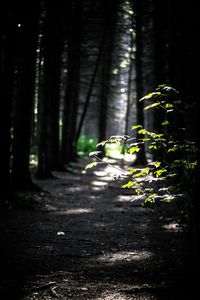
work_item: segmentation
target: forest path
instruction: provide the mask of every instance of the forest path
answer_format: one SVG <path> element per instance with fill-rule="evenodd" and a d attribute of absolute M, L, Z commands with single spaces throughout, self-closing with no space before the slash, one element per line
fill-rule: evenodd
<path fill-rule="evenodd" d="M 130 190 L 121 189 L 108 175 L 109 170 L 102 167 L 95 171 L 83 172 L 86 160 L 81 160 L 73 165 L 72 172 L 55 173 L 57 178 L 35 182 L 48 193 L 41 193 L 38 199 L 43 205 L 36 206 L 32 209 L 13 209 L 1 213 L 1 245 L 2 250 L 1 259 L 2 263 L 1 294 L 1 299 L 27 300 L 56 299 L 84 299 L 100 300 L 159 299 L 163 300 L 178 299 L 183 299 L 184 263 L 187 256 L 183 233 L 174 220 L 173 215 L 173 209 L 160 208 L 156 210 L 144 208 L 137 202 L 131 202 Z"/>

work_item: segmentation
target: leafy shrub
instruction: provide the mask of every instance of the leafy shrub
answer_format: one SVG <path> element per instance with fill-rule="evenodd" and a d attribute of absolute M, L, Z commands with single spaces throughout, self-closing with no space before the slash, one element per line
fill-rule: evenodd
<path fill-rule="evenodd" d="M 184 127 L 178 127 L 178 121 L 183 113 L 183 107 L 182 103 L 179 99 L 179 92 L 173 88 L 165 85 L 160 85 L 156 90 L 140 99 L 140 101 L 145 101 L 146 105 L 144 110 L 157 110 L 162 119 L 160 125 L 160 132 L 150 131 L 139 124 L 132 126 L 132 130 L 137 131 L 140 137 L 136 142 L 130 136 L 124 135 L 120 136 L 118 135 L 112 136 L 108 139 L 97 144 L 97 146 L 104 146 L 116 144 L 118 145 L 125 144 L 128 148 L 128 152 L 132 155 L 141 151 L 141 145 L 145 144 L 147 149 L 152 152 L 153 156 L 160 159 L 154 159 L 142 168 L 131 167 L 127 172 L 121 169 L 121 173 L 112 177 L 117 178 L 122 178 L 126 180 L 126 183 L 122 185 L 122 188 L 129 188 L 133 189 L 134 199 L 140 198 L 144 199 L 143 205 L 150 207 L 154 207 L 166 201 L 166 203 L 185 199 L 185 195 L 191 191 L 192 187 L 192 180 L 197 163 L 196 156 L 197 149 L 193 141 L 188 140 L 185 133 L 186 131 Z M 96 160 L 86 166 L 86 169 L 91 168 L 99 164 L 106 163 L 99 156 L 99 151 L 95 151 L 89 154 Z"/>

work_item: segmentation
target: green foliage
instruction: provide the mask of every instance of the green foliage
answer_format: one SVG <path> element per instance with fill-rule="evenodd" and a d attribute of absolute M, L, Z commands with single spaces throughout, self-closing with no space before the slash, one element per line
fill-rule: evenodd
<path fill-rule="evenodd" d="M 98 162 L 92 162 L 88 164 L 87 164 L 85 168 L 86 170 L 91 168 L 95 166 L 97 166 Z"/>
<path fill-rule="evenodd" d="M 134 194 L 145 199 L 142 205 L 152 208 L 164 203 L 168 203 L 181 200 L 185 198 L 186 193 L 189 193 L 192 188 L 191 182 L 197 165 L 196 153 L 197 151 L 194 142 L 187 140 L 184 134 L 186 130 L 177 126 L 176 120 L 183 111 L 178 91 L 171 87 L 164 85 L 160 85 L 155 91 L 143 97 L 140 101 L 146 102 L 151 101 L 143 110 L 160 110 L 163 120 L 161 120 L 161 132 L 150 131 L 140 125 L 136 125 L 132 126 L 132 130 L 136 130 L 140 137 L 137 142 L 132 143 L 133 138 L 126 135 L 121 135 L 112 136 L 108 139 L 98 144 L 97 146 L 106 146 L 111 144 L 122 145 L 127 147 L 129 153 L 132 154 L 139 152 L 143 144 L 147 143 L 146 148 L 150 150 L 154 157 L 159 157 L 159 159 L 150 162 L 142 168 L 130 168 L 128 172 L 121 171 L 121 178 L 126 179 L 126 183 L 121 186 L 125 189 L 132 189 Z M 98 161 L 105 162 L 95 154 Z M 96 166 L 94 162 L 86 167 Z"/>
<path fill-rule="evenodd" d="M 78 140 L 77 145 L 77 151 L 78 155 L 82 157 L 83 156 L 87 156 L 91 151 L 95 151 L 96 149 L 96 141 L 93 139 L 85 136 L 81 136 Z"/>

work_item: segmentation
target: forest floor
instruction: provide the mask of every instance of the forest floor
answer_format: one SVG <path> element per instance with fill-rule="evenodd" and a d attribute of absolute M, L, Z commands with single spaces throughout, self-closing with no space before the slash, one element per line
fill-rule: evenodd
<path fill-rule="evenodd" d="M 27 199 L 27 203 L 16 208 L 9 209 L 0 212 L 1 248 L 1 284 L 0 299 L 29 300 L 55 299 L 92 300 L 128 300 L 132 299 L 149 300 L 194 299 L 185 295 L 186 276 L 188 261 L 188 254 L 186 238 L 184 233 L 175 218 L 176 212 L 174 205 L 164 206 L 154 210 L 142 207 L 140 201 L 130 201 L 133 197 L 130 190 L 121 189 L 117 182 L 112 181 L 109 175 L 109 169 L 104 167 L 84 173 L 84 166 L 88 163 L 83 159 L 73 165 L 68 172 L 54 172 L 55 178 L 47 180 L 34 180 L 44 190 L 35 196 L 27 193 L 23 195 Z"/>

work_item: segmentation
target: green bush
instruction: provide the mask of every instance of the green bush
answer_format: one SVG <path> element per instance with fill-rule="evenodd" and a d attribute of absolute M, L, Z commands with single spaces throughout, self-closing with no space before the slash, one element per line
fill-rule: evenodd
<path fill-rule="evenodd" d="M 95 150 L 96 148 L 97 140 L 96 142 L 93 138 L 87 137 L 83 135 L 84 136 L 82 136 L 78 139 L 77 146 L 77 152 L 79 156 L 84 157 L 82 156 L 87 156 L 90 152 Z"/>

